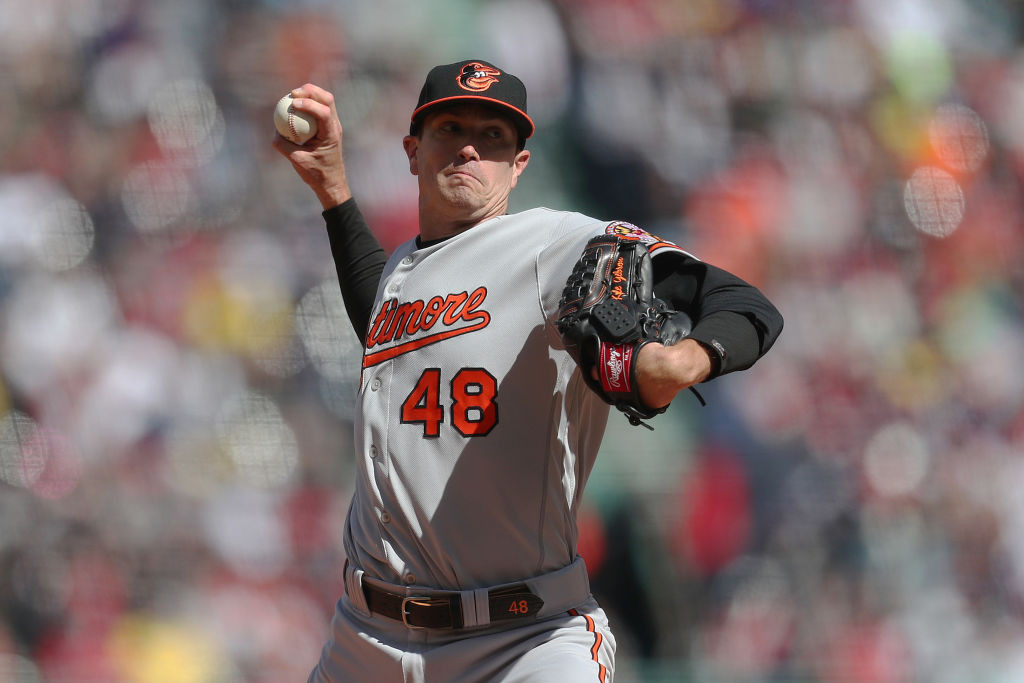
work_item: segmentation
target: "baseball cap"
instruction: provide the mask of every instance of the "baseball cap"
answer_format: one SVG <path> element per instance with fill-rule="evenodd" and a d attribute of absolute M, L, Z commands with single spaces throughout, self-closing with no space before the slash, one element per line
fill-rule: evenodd
<path fill-rule="evenodd" d="M 527 113 L 527 99 L 526 88 L 520 79 L 483 60 L 472 59 L 434 67 L 428 74 L 421 90 L 417 106 L 412 115 L 410 130 L 414 130 L 430 110 L 437 106 L 461 100 L 475 101 L 494 106 L 510 116 L 522 138 L 528 138 L 534 133 L 534 123 Z"/>

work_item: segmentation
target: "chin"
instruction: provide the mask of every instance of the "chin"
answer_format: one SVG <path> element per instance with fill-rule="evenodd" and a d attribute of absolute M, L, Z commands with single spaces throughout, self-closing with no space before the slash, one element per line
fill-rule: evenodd
<path fill-rule="evenodd" d="M 486 204 L 483 200 L 473 193 L 463 188 L 454 188 L 443 193 L 444 199 L 451 205 L 466 209 L 482 210 Z"/>

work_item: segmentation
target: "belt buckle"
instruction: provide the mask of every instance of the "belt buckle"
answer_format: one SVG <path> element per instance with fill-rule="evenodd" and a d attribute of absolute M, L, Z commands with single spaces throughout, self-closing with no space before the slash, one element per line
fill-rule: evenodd
<path fill-rule="evenodd" d="M 414 625 L 408 622 L 409 613 L 407 610 L 407 604 L 411 603 L 417 605 L 429 607 L 432 603 L 432 598 L 425 596 L 408 596 L 403 598 L 401 603 L 400 610 L 403 625 L 410 629 L 422 630 L 426 629 L 426 627 Z"/>

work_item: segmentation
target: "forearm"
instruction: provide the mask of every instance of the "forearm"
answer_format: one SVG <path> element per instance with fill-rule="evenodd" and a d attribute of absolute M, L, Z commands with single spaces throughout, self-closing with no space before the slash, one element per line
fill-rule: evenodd
<path fill-rule="evenodd" d="M 686 313 L 695 321 L 689 336 L 671 347 L 653 343 L 643 346 L 637 358 L 637 388 L 641 401 L 650 408 L 659 409 L 669 404 L 680 391 L 724 374 L 748 368 L 767 352 L 781 332 L 783 321 L 778 311 L 758 289 L 725 271 L 686 256 L 661 261 L 662 269 L 655 273 L 655 294 L 675 309 Z M 664 268 L 670 262 L 675 269 Z"/>
<path fill-rule="evenodd" d="M 364 343 L 378 284 L 387 258 L 384 251 L 370 230 L 355 201 L 351 196 L 348 200 L 327 209 L 323 212 L 332 253 L 347 313 L 356 333 Z"/>
<path fill-rule="evenodd" d="M 772 303 L 755 287 L 728 272 L 689 258 L 682 267 L 675 271 L 660 274 L 654 289 L 657 296 L 667 301 L 674 309 L 686 312 L 694 319 L 694 326 L 689 338 L 701 342 L 710 354 L 714 365 L 708 379 L 750 367 L 769 350 L 781 332 L 783 325 L 782 316 Z"/>

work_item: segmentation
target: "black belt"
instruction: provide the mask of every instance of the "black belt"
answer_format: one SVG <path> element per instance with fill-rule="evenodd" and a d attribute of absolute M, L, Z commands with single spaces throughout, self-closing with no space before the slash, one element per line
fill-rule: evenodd
<path fill-rule="evenodd" d="M 455 593 L 427 596 L 409 596 L 388 591 L 363 582 L 363 589 L 367 605 L 371 612 L 399 621 L 410 628 L 462 628 L 464 623 L 461 597 L 459 593 Z M 489 614 L 491 622 L 522 618 L 535 615 L 544 604 L 543 600 L 529 590 L 525 583 L 488 591 Z"/>

